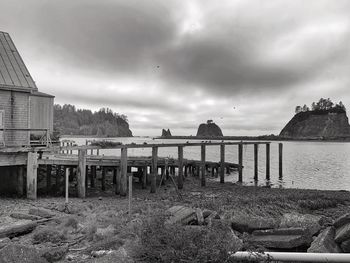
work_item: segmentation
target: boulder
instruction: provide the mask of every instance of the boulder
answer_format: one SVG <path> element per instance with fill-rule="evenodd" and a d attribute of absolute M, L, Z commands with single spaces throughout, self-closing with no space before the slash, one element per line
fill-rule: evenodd
<path fill-rule="evenodd" d="M 52 247 L 41 251 L 41 256 L 51 263 L 51 262 L 55 262 L 60 260 L 65 257 L 65 256 L 68 252 L 68 246 L 63 246 L 59 247 Z"/>
<path fill-rule="evenodd" d="M 20 221 L 12 223 L 4 224 L 3 223 L 0 227 L 0 238 L 7 237 L 13 237 L 21 235 L 28 233 L 32 231 L 36 228 L 37 224 L 36 222 L 26 220 L 24 221 Z"/>
<path fill-rule="evenodd" d="M 255 217 L 251 217 L 239 216 L 237 217 L 233 217 L 231 220 L 231 225 L 232 229 L 236 230 L 242 233 L 246 232 L 250 233 L 256 230 L 272 229 L 278 227 L 279 223 L 278 221 L 272 218 Z"/>
<path fill-rule="evenodd" d="M 47 263 L 47 260 L 40 256 L 40 254 L 34 247 L 30 246 L 25 246 L 13 244 L 10 244 L 0 250 L 0 263 Z"/>
<path fill-rule="evenodd" d="M 320 231 L 321 227 L 320 222 L 322 218 L 322 216 L 311 215 L 309 214 L 289 213 L 287 213 L 282 216 L 280 224 L 280 228 L 297 227 L 302 227 L 307 228 L 310 234 L 314 235 Z"/>
<path fill-rule="evenodd" d="M 182 206 L 174 206 L 170 208 L 169 207 L 168 211 L 171 215 L 171 216 L 166 222 L 167 224 L 171 224 L 180 223 L 185 225 L 191 223 L 189 222 L 194 221 L 197 219 L 196 216 L 196 212 L 194 209 Z"/>
<path fill-rule="evenodd" d="M 335 240 L 335 242 L 340 243 L 349 239 L 350 239 L 350 223 L 348 224 L 346 224 L 336 229 Z"/>
<path fill-rule="evenodd" d="M 338 218 L 334 221 L 333 226 L 336 228 L 338 228 L 346 224 L 350 223 L 350 213 L 348 213 Z"/>
<path fill-rule="evenodd" d="M 33 215 L 45 218 L 50 218 L 54 216 L 54 215 L 50 210 L 39 208 L 32 208 L 30 209 L 29 210 L 29 214 L 32 215 Z"/>
<path fill-rule="evenodd" d="M 311 244 L 310 248 L 306 251 L 309 253 L 341 253 L 342 251 L 338 245 L 334 240 L 335 233 L 335 229 L 332 227 L 328 227 L 319 234 Z"/>

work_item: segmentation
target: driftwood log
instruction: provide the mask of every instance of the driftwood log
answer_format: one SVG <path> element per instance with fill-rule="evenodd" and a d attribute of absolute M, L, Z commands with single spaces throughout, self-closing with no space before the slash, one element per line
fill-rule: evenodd
<path fill-rule="evenodd" d="M 32 231 L 36 228 L 37 224 L 36 222 L 30 221 L 23 221 L 21 222 L 17 222 L 9 224 L 5 224 L 0 226 L 0 238 L 9 237 L 13 237 L 22 235 L 28 233 Z"/>

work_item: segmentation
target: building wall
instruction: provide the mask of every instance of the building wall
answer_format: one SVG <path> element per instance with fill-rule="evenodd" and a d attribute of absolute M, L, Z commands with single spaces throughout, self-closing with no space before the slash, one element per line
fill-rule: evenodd
<path fill-rule="evenodd" d="M 50 133 L 52 133 L 53 129 L 53 109 L 54 99 L 51 97 L 35 96 L 31 95 L 30 98 L 30 127 L 33 128 L 47 129 L 48 128 L 50 129 Z M 43 132 L 32 132 L 32 134 L 43 134 Z"/>
<path fill-rule="evenodd" d="M 1 90 L 0 88 L 0 110 L 5 110 L 5 119 L 4 123 L 6 128 L 28 128 L 29 122 L 29 93 L 13 91 Z M 26 131 L 4 131 L 4 138 L 6 146 L 18 146 L 25 145 L 29 144 L 29 133 Z"/>

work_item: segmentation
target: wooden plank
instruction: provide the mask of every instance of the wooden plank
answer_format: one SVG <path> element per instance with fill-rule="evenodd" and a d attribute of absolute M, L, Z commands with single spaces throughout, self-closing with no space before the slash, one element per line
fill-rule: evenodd
<path fill-rule="evenodd" d="M 243 144 L 239 144 L 238 147 L 238 156 L 240 168 L 239 169 L 239 177 L 238 181 L 241 182 L 243 182 Z"/>
<path fill-rule="evenodd" d="M 270 180 L 270 144 L 266 144 L 266 180 Z"/>
<path fill-rule="evenodd" d="M 257 181 L 258 181 L 258 144 L 254 144 L 254 180 Z"/>
<path fill-rule="evenodd" d="M 37 161 L 37 153 L 30 152 L 28 153 L 27 162 L 27 198 L 35 200 L 37 197 L 37 170 L 38 166 Z"/>
<path fill-rule="evenodd" d="M 283 144 L 281 143 L 279 143 L 279 178 L 282 178 L 283 176 Z"/>
<path fill-rule="evenodd" d="M 222 144 L 220 146 L 220 183 L 224 183 L 225 181 L 225 173 L 224 175 L 225 171 L 224 172 L 225 165 L 224 167 L 225 161 L 225 146 L 226 145 Z"/>
<path fill-rule="evenodd" d="M 123 148 L 121 148 L 121 174 L 120 191 L 120 195 L 122 196 L 126 196 L 127 194 L 127 179 L 128 181 L 127 175 L 127 171 L 128 167 L 127 162 L 127 150 L 129 150 L 125 147 Z"/>
<path fill-rule="evenodd" d="M 207 145 L 203 144 L 201 146 L 201 185 L 203 188 L 206 184 L 206 170 L 205 166 L 206 158 L 206 146 Z"/>
<path fill-rule="evenodd" d="M 78 197 L 83 198 L 87 197 L 86 196 L 85 179 L 86 173 L 85 168 L 86 170 L 86 150 L 79 150 L 78 153 L 78 165 L 77 172 L 78 190 Z"/>
<path fill-rule="evenodd" d="M 157 164 L 158 160 L 158 147 L 154 146 L 153 148 L 152 146 L 152 166 L 151 183 L 151 193 L 155 193 L 156 191 L 156 181 L 158 172 L 158 168 Z"/>
<path fill-rule="evenodd" d="M 183 189 L 183 146 L 179 146 L 178 149 L 178 189 Z"/>

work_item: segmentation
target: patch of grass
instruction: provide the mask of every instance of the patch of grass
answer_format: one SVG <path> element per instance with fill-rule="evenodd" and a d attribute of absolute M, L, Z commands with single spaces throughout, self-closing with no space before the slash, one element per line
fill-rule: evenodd
<path fill-rule="evenodd" d="M 73 217 L 69 217 L 69 219 L 68 217 L 64 224 L 65 227 L 71 227 L 75 229 L 79 228 L 78 227 L 78 223 L 77 219 Z"/>
<path fill-rule="evenodd" d="M 238 245 L 234 242 L 230 229 L 224 224 L 213 227 L 183 226 L 178 224 L 170 225 L 165 224 L 165 215 L 159 215 L 149 220 L 144 222 L 140 238 L 139 245 L 133 249 L 133 256 L 143 262 L 161 262 L 165 263 L 176 262 L 210 262 L 214 263 L 225 262 L 232 262 L 228 253 L 237 251 Z"/>
<path fill-rule="evenodd" d="M 37 244 L 41 243 L 45 243 L 50 242 L 56 244 L 66 240 L 67 239 L 65 235 L 54 229 L 49 227 L 39 230 L 39 231 L 33 235 L 33 243 Z"/>
<path fill-rule="evenodd" d="M 336 200 L 328 199 L 320 199 L 316 200 L 299 200 L 298 203 L 299 207 L 304 209 L 315 210 L 331 208 L 336 207 L 339 203 L 343 204 L 343 202 L 340 202 Z"/>

